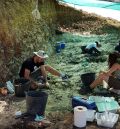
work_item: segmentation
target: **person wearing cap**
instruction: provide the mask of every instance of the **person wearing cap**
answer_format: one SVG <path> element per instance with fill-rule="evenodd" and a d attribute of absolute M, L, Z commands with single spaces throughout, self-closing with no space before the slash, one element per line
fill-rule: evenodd
<path fill-rule="evenodd" d="M 47 78 L 47 72 L 52 73 L 50 74 L 63 78 L 61 79 L 66 79 L 66 75 L 61 73 L 52 67 L 48 65 L 45 64 L 45 59 L 49 57 L 48 56 L 43 50 L 39 50 L 38 52 L 33 52 L 34 54 L 34 56 L 27 59 L 23 62 L 19 73 L 19 76 L 22 78 L 28 79 L 33 81 L 33 78 L 32 80 L 31 75 L 36 71 L 36 67 L 38 72 L 39 71 L 41 77 L 43 77 L 44 83 L 45 86 L 49 86 L 49 84 Z M 35 89 L 37 89 L 35 88 L 39 86 L 38 85 L 36 86 L 37 85 L 32 85 L 32 88 Z"/>
<path fill-rule="evenodd" d="M 92 44 L 87 45 L 85 49 L 86 53 L 91 54 L 100 54 L 102 53 L 98 50 L 99 46 L 100 48 L 101 46 L 96 40 L 95 43 L 90 43 Z"/>

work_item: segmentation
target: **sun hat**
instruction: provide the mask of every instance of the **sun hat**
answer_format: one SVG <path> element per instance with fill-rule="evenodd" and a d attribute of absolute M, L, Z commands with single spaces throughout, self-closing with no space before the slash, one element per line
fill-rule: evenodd
<path fill-rule="evenodd" d="M 44 58 L 48 58 L 48 55 L 42 50 L 37 51 L 39 52 L 32 52 L 39 57 Z"/>

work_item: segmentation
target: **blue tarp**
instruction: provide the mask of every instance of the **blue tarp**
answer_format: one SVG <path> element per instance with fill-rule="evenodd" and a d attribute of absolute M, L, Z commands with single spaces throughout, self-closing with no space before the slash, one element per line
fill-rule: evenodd
<path fill-rule="evenodd" d="M 120 3 L 110 2 L 105 1 L 93 0 L 60 0 L 58 1 L 63 1 L 63 2 L 72 4 L 82 6 L 95 7 L 104 8 L 116 10 L 120 10 Z"/>

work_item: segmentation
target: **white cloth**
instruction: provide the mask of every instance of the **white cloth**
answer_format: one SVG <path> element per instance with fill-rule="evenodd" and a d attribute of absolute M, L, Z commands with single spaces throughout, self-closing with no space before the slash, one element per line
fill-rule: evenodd
<path fill-rule="evenodd" d="M 86 49 L 90 50 L 88 49 L 90 49 L 94 47 L 94 48 L 98 48 L 97 47 L 96 43 L 92 43 L 88 45 L 87 44 Z"/>

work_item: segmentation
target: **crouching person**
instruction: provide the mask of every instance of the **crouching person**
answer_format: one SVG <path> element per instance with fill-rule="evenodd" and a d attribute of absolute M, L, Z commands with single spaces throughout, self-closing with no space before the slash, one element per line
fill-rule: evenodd
<path fill-rule="evenodd" d="M 49 87 L 48 79 L 47 76 L 47 72 L 51 73 L 53 75 L 60 77 L 64 80 L 65 79 L 67 79 L 67 75 L 61 73 L 52 67 L 46 64 L 45 65 L 45 61 L 48 57 L 48 55 L 42 50 L 37 51 L 39 52 L 33 52 L 34 54 L 33 56 L 27 59 L 23 62 L 20 70 L 19 75 L 22 78 L 29 79 L 32 83 L 31 87 L 32 89 L 36 89 L 40 86 L 43 85 L 41 86 Z M 43 80 L 43 83 L 41 84 L 36 83 L 31 76 L 33 75 L 31 74 L 34 74 L 36 70 L 37 67 L 37 72 L 39 72 L 39 77 L 40 75 Z"/>
<path fill-rule="evenodd" d="M 100 48 L 101 46 L 96 40 L 95 43 L 90 43 L 92 44 L 87 45 L 85 49 L 86 53 L 91 54 L 96 54 L 100 55 L 102 53 L 98 50 L 99 46 Z"/>

